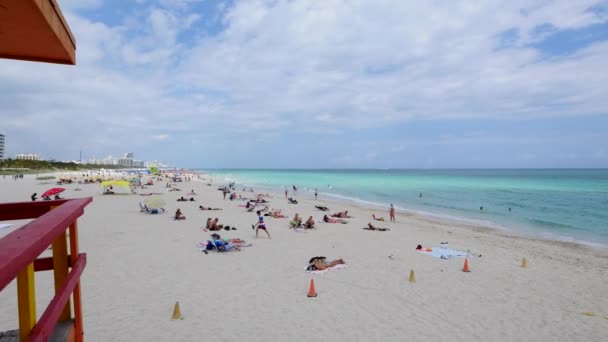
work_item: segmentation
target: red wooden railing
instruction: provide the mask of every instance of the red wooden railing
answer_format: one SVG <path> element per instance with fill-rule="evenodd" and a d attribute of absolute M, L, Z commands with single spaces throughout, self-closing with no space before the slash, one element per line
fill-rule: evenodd
<path fill-rule="evenodd" d="M 17 278 L 19 317 L 19 333 L 21 341 L 47 341 L 58 322 L 74 320 L 74 340 L 83 342 L 83 328 L 80 289 L 80 277 L 86 265 L 86 254 L 78 252 L 78 238 L 77 219 L 84 214 L 84 208 L 93 201 L 91 197 L 80 199 L 0 204 L 0 221 L 35 218 L 36 219 L 0 239 L 0 291 Z M 38 321 L 36 323 L 36 311 L 34 271 L 54 270 L 55 295 Z M 53 257 L 38 258 L 51 244 L 53 248 Z M 72 318 L 70 300 L 71 295 L 74 301 L 74 316 Z M 68 253 L 66 232 L 69 228 L 69 255 Z"/>

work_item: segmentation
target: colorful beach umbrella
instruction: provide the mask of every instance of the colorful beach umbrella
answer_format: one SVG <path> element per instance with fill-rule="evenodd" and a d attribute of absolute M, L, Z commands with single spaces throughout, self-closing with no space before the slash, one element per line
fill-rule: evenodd
<path fill-rule="evenodd" d="M 123 180 L 117 180 L 119 181 L 113 180 L 108 180 L 110 181 L 105 181 L 101 183 L 102 187 L 110 187 L 108 186 L 118 187 L 129 188 L 130 186 L 130 182 Z"/>
<path fill-rule="evenodd" d="M 152 209 L 156 209 L 163 208 L 165 204 L 164 200 L 159 196 L 151 196 L 144 201 L 148 208 Z"/>
<path fill-rule="evenodd" d="M 51 188 L 42 194 L 41 197 L 48 197 L 56 195 L 66 190 L 64 189 L 66 188 Z"/>

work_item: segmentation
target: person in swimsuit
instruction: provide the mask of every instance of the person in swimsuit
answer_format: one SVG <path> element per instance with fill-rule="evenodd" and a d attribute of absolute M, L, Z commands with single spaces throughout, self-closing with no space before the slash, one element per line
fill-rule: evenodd
<path fill-rule="evenodd" d="M 329 223 L 340 223 L 344 224 L 348 223 L 347 221 L 339 219 L 332 219 L 327 216 L 328 215 L 324 215 L 323 220 L 324 222 Z"/>
<path fill-rule="evenodd" d="M 180 209 L 178 208 L 176 211 L 174 218 L 174 220 L 185 220 L 186 218 L 182 213 Z"/>
<path fill-rule="evenodd" d="M 300 214 L 296 213 L 293 219 L 290 223 L 290 226 L 294 228 L 296 228 L 300 227 L 302 223 L 302 218 L 298 215 Z"/>
<path fill-rule="evenodd" d="M 309 264 L 307 268 L 308 271 L 325 270 L 325 269 L 333 267 L 339 264 L 345 264 L 345 261 L 342 259 L 337 259 L 332 261 L 328 263 L 326 260 L 326 258 L 322 256 L 317 256 L 319 257 L 314 257 L 309 260 Z"/>
<path fill-rule="evenodd" d="M 392 222 L 395 222 L 395 209 L 392 203 L 390 206 L 389 214 L 390 218 L 391 223 Z"/>
<path fill-rule="evenodd" d="M 308 220 L 304 223 L 304 228 L 307 229 L 314 229 L 315 227 L 315 222 L 312 216 L 309 216 Z"/>
<path fill-rule="evenodd" d="M 258 233 L 260 229 L 264 230 L 270 239 L 271 239 L 271 236 L 268 231 L 265 225 L 264 221 L 264 217 L 259 210 L 256 212 L 258 216 L 258 221 L 256 224 L 252 225 L 252 228 L 254 228 L 256 232 L 256 240 L 258 237 Z"/>

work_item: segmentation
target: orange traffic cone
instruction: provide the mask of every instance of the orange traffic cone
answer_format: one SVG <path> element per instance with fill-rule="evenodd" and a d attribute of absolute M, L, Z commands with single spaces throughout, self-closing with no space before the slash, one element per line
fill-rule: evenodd
<path fill-rule="evenodd" d="M 182 320 L 184 319 L 182 315 L 181 314 L 180 305 L 179 307 L 179 302 L 176 302 L 174 306 L 173 314 L 172 316 L 172 320 Z"/>
<path fill-rule="evenodd" d="M 309 297 L 317 297 L 317 295 L 314 284 L 314 279 L 311 278 L 310 284 L 309 291 L 307 295 Z"/>
<path fill-rule="evenodd" d="M 469 264 L 468 262 L 468 258 L 465 258 L 464 266 L 462 271 L 465 272 L 470 272 Z"/>

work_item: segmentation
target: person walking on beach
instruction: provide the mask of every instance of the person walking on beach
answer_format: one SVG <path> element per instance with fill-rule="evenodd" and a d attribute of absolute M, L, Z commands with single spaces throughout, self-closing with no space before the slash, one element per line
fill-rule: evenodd
<path fill-rule="evenodd" d="M 286 188 L 285 193 L 285 197 L 288 198 L 288 191 Z"/>
<path fill-rule="evenodd" d="M 256 240 L 258 237 L 258 233 L 259 229 L 261 229 L 265 231 L 269 238 L 270 240 L 271 238 L 271 236 L 268 231 L 265 225 L 264 221 L 264 217 L 259 210 L 256 212 L 258 216 L 258 221 L 256 224 L 252 225 L 252 228 L 255 228 L 256 234 Z"/>
<path fill-rule="evenodd" d="M 391 222 L 395 222 L 395 209 L 392 203 L 390 206 L 389 217 L 390 215 L 390 220 Z"/>
<path fill-rule="evenodd" d="M 315 200 L 317 200 L 318 193 L 317 189 L 315 189 L 314 194 Z"/>

